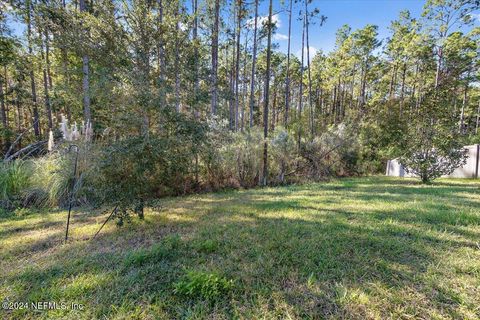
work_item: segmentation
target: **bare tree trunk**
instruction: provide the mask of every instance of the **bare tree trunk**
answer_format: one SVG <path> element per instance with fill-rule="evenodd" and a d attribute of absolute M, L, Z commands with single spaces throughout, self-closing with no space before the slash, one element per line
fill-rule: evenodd
<path fill-rule="evenodd" d="M 48 128 L 51 130 L 53 127 L 52 113 L 51 109 L 49 91 L 49 87 L 47 69 L 47 61 L 46 56 L 44 52 L 43 40 L 42 38 L 41 50 L 41 54 L 43 65 L 42 71 L 43 75 L 44 96 L 45 110 L 47 116 L 48 124 Z M 45 40 L 45 46 L 48 41 L 47 37 Z"/>
<path fill-rule="evenodd" d="M 20 99 L 17 91 L 15 102 L 17 112 L 17 116 L 18 120 L 17 127 L 18 132 L 20 132 L 22 129 L 22 124 L 23 120 L 22 113 L 23 113 L 22 108 L 20 103 Z"/>
<path fill-rule="evenodd" d="M 198 62 L 199 58 L 198 45 L 198 0 L 192 0 L 192 8 L 194 17 L 193 22 L 193 31 L 192 38 L 193 36 L 194 54 L 194 100 L 193 111 L 195 120 L 199 121 L 199 110 L 198 106 L 199 90 L 199 73 Z M 195 151 L 194 159 L 195 165 L 195 185 L 199 185 L 199 161 L 198 152 Z"/>
<path fill-rule="evenodd" d="M 176 26 L 175 29 L 175 108 L 176 112 L 180 112 L 180 74 L 179 64 L 180 60 L 179 51 L 179 39 L 180 25 L 179 14 L 180 8 L 179 3 L 176 3 L 177 7 L 175 11 Z"/>
<path fill-rule="evenodd" d="M 199 118 L 198 100 L 199 90 L 199 73 L 198 60 L 199 60 L 198 43 L 198 0 L 193 0 L 192 5 L 194 17 L 193 24 L 193 31 L 194 53 L 194 69 L 195 67 L 194 74 L 194 117 L 197 121 Z M 198 182 L 198 177 L 196 179 Z M 198 158 L 197 161 L 198 163 Z"/>
<path fill-rule="evenodd" d="M 301 118 L 303 106 L 303 83 L 304 67 L 304 63 L 305 41 L 305 19 L 303 19 L 302 34 L 301 58 L 300 78 L 299 91 L 298 111 L 296 115 L 299 121 L 301 121 Z M 299 150 L 300 148 L 302 132 L 302 128 L 303 127 L 299 126 L 297 140 L 297 146 Z"/>
<path fill-rule="evenodd" d="M 301 60 L 300 79 L 300 87 L 299 104 L 298 108 L 299 112 L 299 116 L 300 118 L 302 112 L 303 106 L 303 84 L 304 64 L 305 42 L 305 19 L 303 20 L 302 37 L 301 56 Z"/>
<path fill-rule="evenodd" d="M 443 49 L 441 45 L 438 49 L 438 59 L 436 71 L 435 80 L 435 89 L 438 87 L 440 79 L 440 75 L 441 71 L 443 56 Z M 442 37 L 443 39 L 443 36 Z"/>
<path fill-rule="evenodd" d="M 368 54 L 365 58 L 365 62 L 363 67 L 361 81 L 360 96 L 360 100 L 359 107 L 362 109 L 366 102 L 366 84 L 368 65 L 368 61 L 369 57 Z"/>
<path fill-rule="evenodd" d="M 391 79 L 390 78 L 389 93 L 389 99 L 391 100 L 393 98 L 395 82 L 396 78 L 397 69 L 397 65 L 395 62 L 393 65 Z"/>
<path fill-rule="evenodd" d="M 356 66 L 355 63 L 352 72 L 352 78 L 350 86 L 350 99 L 349 108 L 352 109 L 352 107 L 354 99 L 354 94 L 355 78 Z"/>
<path fill-rule="evenodd" d="M 479 103 L 477 110 L 476 124 L 475 129 L 475 134 L 478 134 L 480 122 L 480 100 Z"/>
<path fill-rule="evenodd" d="M 245 37 L 244 51 L 243 72 L 243 86 L 242 100 L 241 121 L 241 129 L 242 133 L 244 131 L 245 123 L 245 111 L 248 107 L 247 104 L 246 99 L 248 95 L 248 86 L 245 80 L 246 78 L 247 80 L 247 72 L 248 50 L 248 28 Z"/>
<path fill-rule="evenodd" d="M 264 112 L 263 116 L 264 128 L 264 139 L 263 162 L 263 177 L 262 182 L 265 187 L 267 185 L 268 171 L 268 144 L 267 140 L 268 136 L 268 126 L 269 92 L 270 79 L 271 57 L 271 46 L 272 24 L 272 0 L 270 0 L 269 3 L 268 29 L 267 46 L 267 59 L 265 84 L 264 101 Z"/>
<path fill-rule="evenodd" d="M 249 124 L 251 128 L 253 125 L 254 103 L 255 99 L 254 100 L 255 88 L 255 68 L 256 64 L 257 46 L 257 34 L 258 12 L 258 1 L 260 0 L 255 0 L 255 7 L 254 30 L 253 43 L 252 64 L 252 68 L 250 82 L 250 86 L 249 115 Z"/>
<path fill-rule="evenodd" d="M 339 106 L 340 120 L 341 122 L 345 117 L 345 109 L 346 91 L 346 85 L 345 80 L 344 80 L 341 85 L 341 98 Z"/>
<path fill-rule="evenodd" d="M 314 117 L 313 110 L 312 96 L 311 75 L 310 61 L 309 44 L 309 31 L 308 10 L 308 1 L 310 0 L 305 0 L 305 29 L 306 35 L 307 57 L 307 65 L 308 83 L 309 97 L 310 119 L 310 129 L 311 137 L 313 140 L 314 130 L 314 122 L 313 115 Z"/>
<path fill-rule="evenodd" d="M 218 72 L 218 45 L 219 23 L 220 0 L 215 0 L 215 12 L 214 23 L 212 33 L 212 49 L 211 53 L 212 59 L 212 84 L 211 107 L 211 112 L 214 116 L 217 112 L 218 98 L 218 78 L 217 80 Z"/>
<path fill-rule="evenodd" d="M 163 32 L 164 32 L 163 27 L 163 15 L 164 13 L 163 0 L 158 0 L 158 21 L 160 32 L 160 34 L 158 44 L 158 56 L 159 71 L 160 80 L 163 81 L 165 77 L 165 54 Z"/>
<path fill-rule="evenodd" d="M 29 59 L 31 64 L 29 73 L 31 85 L 32 102 L 33 106 L 33 123 L 34 133 L 38 140 L 40 137 L 40 128 L 38 108 L 37 103 L 36 86 L 35 81 L 33 60 L 32 37 L 32 26 L 31 19 L 32 21 L 31 15 L 32 5 L 31 0 L 26 0 L 27 18 L 27 33 L 28 49 Z"/>
<path fill-rule="evenodd" d="M 52 79 L 50 67 L 51 67 L 50 60 L 50 40 L 49 31 L 47 27 L 45 29 L 45 40 L 46 38 L 45 44 L 46 52 L 45 50 L 46 58 L 45 60 L 46 64 L 46 69 L 49 87 L 51 89 L 53 89 L 53 81 Z"/>
<path fill-rule="evenodd" d="M 62 70 L 64 76 L 64 80 L 66 83 L 68 89 L 70 85 L 70 76 L 68 68 L 68 55 L 66 46 L 64 42 L 62 42 L 60 49 L 61 54 Z M 71 122 L 71 110 L 69 104 L 65 104 L 65 110 L 68 121 Z"/>
<path fill-rule="evenodd" d="M 337 112 L 337 104 L 338 94 L 337 85 L 334 86 L 333 97 L 332 112 L 332 116 L 333 124 L 336 124 L 337 115 L 336 110 Z"/>
<path fill-rule="evenodd" d="M 411 98 L 411 102 L 415 101 L 416 97 L 417 85 L 417 77 L 419 68 L 418 63 L 416 63 L 415 68 L 413 83 L 412 90 Z M 414 109 L 414 107 L 412 103 L 411 105 L 411 109 Z"/>
<path fill-rule="evenodd" d="M 235 128 L 235 115 L 234 108 L 235 100 L 234 102 L 235 96 L 234 97 L 235 77 L 235 70 L 236 48 L 235 43 L 236 41 L 235 32 L 233 32 L 232 37 L 232 49 L 231 64 L 229 80 L 229 98 L 228 102 L 229 106 L 229 129 L 233 131 Z M 233 17 L 234 21 L 236 17 L 235 13 L 234 12 Z M 235 27 L 235 22 L 234 25 Z"/>
<path fill-rule="evenodd" d="M 278 90 L 276 80 L 276 76 L 274 76 L 273 91 L 272 113 L 271 126 L 270 130 L 272 133 L 275 129 L 277 119 L 278 115 L 277 104 L 277 92 Z"/>
<path fill-rule="evenodd" d="M 90 97 L 89 68 L 89 58 L 88 54 L 84 53 L 82 57 L 82 66 L 83 78 L 82 82 L 83 98 L 84 118 L 85 122 L 91 123 Z M 82 13 L 87 11 L 85 0 L 79 0 L 79 6 Z M 82 30 L 85 39 L 86 30 Z"/>
<path fill-rule="evenodd" d="M 465 132 L 464 128 L 465 116 L 465 108 L 467 103 L 468 91 L 469 84 L 467 79 L 465 86 L 462 104 L 461 111 L 459 128 L 459 132 L 460 134 L 464 134 Z M 470 73 L 468 73 L 467 77 L 471 76 L 470 75 Z"/>
<path fill-rule="evenodd" d="M 240 37 L 241 33 L 242 11 L 242 0 L 238 0 L 237 16 L 236 45 L 236 52 L 235 75 L 235 131 L 237 131 L 239 127 L 239 82 L 240 50 Z"/>
<path fill-rule="evenodd" d="M 6 110 L 5 95 L 3 89 L 3 80 L 7 81 L 1 77 L 0 78 L 0 109 L 3 127 L 5 129 L 4 136 L 5 146 L 4 144 L 5 152 L 9 151 L 10 145 L 8 131 L 9 128 L 8 123 Z"/>
<path fill-rule="evenodd" d="M 293 1 L 295 0 L 290 0 L 289 7 L 289 17 L 288 34 L 287 57 L 286 75 L 285 86 L 285 105 L 284 126 L 287 127 L 288 125 L 289 108 L 290 100 L 290 62 L 291 40 L 292 9 Z"/>
<path fill-rule="evenodd" d="M 407 67 L 407 64 L 408 63 L 404 62 L 402 72 L 402 82 L 401 86 L 400 105 L 400 116 L 404 115 L 403 114 L 404 102 L 405 84 Z"/>

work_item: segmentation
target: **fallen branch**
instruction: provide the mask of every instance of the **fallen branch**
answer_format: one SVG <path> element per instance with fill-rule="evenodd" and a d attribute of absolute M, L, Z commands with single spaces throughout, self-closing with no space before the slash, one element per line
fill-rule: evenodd
<path fill-rule="evenodd" d="M 15 145 L 18 144 L 18 143 L 24 135 L 34 127 L 39 120 L 36 120 L 30 127 L 26 129 L 21 133 L 18 136 L 15 141 L 11 144 L 4 157 L 4 161 L 7 162 L 11 159 L 14 156 L 10 157 L 10 153 L 12 152 Z"/>
<path fill-rule="evenodd" d="M 19 150 L 10 156 L 6 158 L 4 158 L 4 162 L 9 162 L 14 159 L 25 153 L 25 157 L 30 155 L 39 149 L 44 145 L 47 144 L 47 140 L 42 141 L 36 142 L 25 147 Z"/>

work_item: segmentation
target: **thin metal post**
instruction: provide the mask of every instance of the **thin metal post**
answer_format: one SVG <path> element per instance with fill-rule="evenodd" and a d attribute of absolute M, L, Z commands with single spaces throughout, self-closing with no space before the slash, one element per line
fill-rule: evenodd
<path fill-rule="evenodd" d="M 92 240 L 95 239 L 95 238 L 100 232 L 104 226 L 116 212 L 118 207 L 118 205 L 112 210 L 111 214 L 108 217 L 104 222 L 100 228 L 96 233 L 92 239 Z"/>

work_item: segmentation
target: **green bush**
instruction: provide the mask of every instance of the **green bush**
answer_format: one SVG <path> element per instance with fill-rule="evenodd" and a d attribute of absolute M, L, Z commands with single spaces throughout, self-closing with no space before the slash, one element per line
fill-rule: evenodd
<path fill-rule="evenodd" d="M 222 150 L 225 154 L 226 161 L 225 166 L 229 167 L 233 170 L 232 174 L 242 187 L 251 187 L 257 185 L 262 168 L 263 140 L 262 133 L 258 130 L 251 130 L 244 133 L 240 132 L 232 134 L 232 143 L 227 146 Z"/>
<path fill-rule="evenodd" d="M 190 271 L 178 281 L 174 285 L 174 293 L 193 298 L 200 298 L 211 301 L 217 300 L 223 295 L 227 295 L 234 288 L 234 282 L 216 274 L 217 273 L 210 273 L 198 271 Z"/>
<path fill-rule="evenodd" d="M 132 211 L 143 217 L 143 203 L 153 198 L 171 195 L 185 194 L 193 189 L 195 172 L 195 155 L 205 142 L 203 126 L 189 119 L 184 115 L 164 110 L 163 129 L 161 133 L 150 133 L 149 135 L 129 136 L 110 143 L 99 150 L 99 154 L 96 160 L 96 178 L 93 182 L 95 190 L 100 202 L 118 206 L 118 216 L 121 223 Z"/>
<path fill-rule="evenodd" d="M 287 174 L 294 168 L 294 164 L 297 159 L 297 153 L 292 151 L 296 150 L 295 138 L 286 131 L 285 129 L 277 127 L 270 142 L 270 153 L 271 159 L 269 173 L 273 177 L 269 180 L 281 184 L 288 182 Z"/>

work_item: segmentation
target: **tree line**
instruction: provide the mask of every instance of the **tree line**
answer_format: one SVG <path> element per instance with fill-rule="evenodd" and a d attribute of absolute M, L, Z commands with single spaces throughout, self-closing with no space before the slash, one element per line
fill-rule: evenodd
<path fill-rule="evenodd" d="M 329 19 L 321 14 L 320 3 L 310 0 L 265 1 L 269 12 L 260 13 L 260 1 L 225 0 L 132 0 L 128 1 L 102 0 L 12 0 L 1 5 L 0 26 L 1 65 L 0 86 L 2 152 L 10 154 L 46 140 L 51 130 L 57 138 L 62 115 L 71 123 L 93 124 L 94 140 L 116 141 L 133 136 L 147 137 L 165 132 L 164 109 L 170 109 L 196 123 L 206 124 L 212 121 L 225 124 L 225 130 L 244 134 L 245 139 L 253 130 L 261 130 L 263 135 L 261 176 L 258 183 L 267 185 L 270 139 L 280 128 L 292 137 L 295 143 L 284 151 L 299 154 L 313 163 L 318 162 L 308 147 L 312 141 L 328 139 L 327 134 L 345 127 L 361 149 L 358 155 L 364 172 L 377 172 L 387 158 L 402 155 L 413 148 L 419 137 L 425 138 L 425 128 L 438 128 L 431 134 L 443 141 L 454 139 L 463 143 L 478 143 L 480 114 L 479 53 L 478 0 L 427 0 L 421 17 L 415 17 L 403 10 L 390 25 L 388 39 L 379 39 L 378 26 L 370 25 L 354 30 L 346 24 L 337 31 L 334 51 L 310 54 L 310 39 L 322 36 L 322 26 Z M 281 52 L 275 42 L 277 12 L 285 12 L 288 19 L 287 53 Z M 301 53 L 299 58 L 291 52 L 291 41 L 301 42 Z M 301 24 L 301 34 L 292 34 L 292 25 L 295 21 Z M 198 165 L 198 154 L 191 159 Z M 321 157 L 330 156 L 328 149 Z"/>

